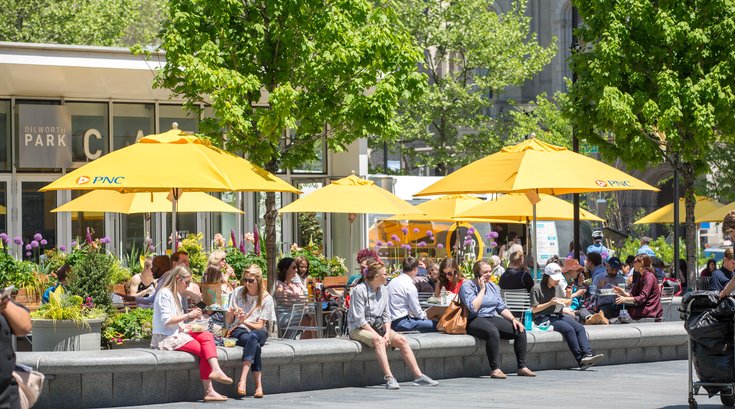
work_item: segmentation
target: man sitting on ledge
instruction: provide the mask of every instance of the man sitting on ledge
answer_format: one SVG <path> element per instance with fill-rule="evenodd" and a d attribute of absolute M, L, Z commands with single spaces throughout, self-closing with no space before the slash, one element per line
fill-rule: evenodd
<path fill-rule="evenodd" d="M 403 273 L 391 280 L 387 287 L 389 312 L 392 322 L 390 327 L 397 331 L 408 331 L 431 332 L 437 331 L 437 321 L 430 320 L 422 309 L 419 302 L 417 289 L 412 282 L 418 271 L 418 261 L 412 257 L 407 257 L 403 262 Z"/>

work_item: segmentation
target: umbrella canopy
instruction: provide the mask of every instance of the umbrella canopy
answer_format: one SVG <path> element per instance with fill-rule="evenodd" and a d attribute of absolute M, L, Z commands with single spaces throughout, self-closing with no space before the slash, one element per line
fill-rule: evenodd
<path fill-rule="evenodd" d="M 0 215 L 2 215 L 6 214 L 7 211 L 5 206 L 0 205 Z"/>
<path fill-rule="evenodd" d="M 52 210 L 51 212 L 110 212 L 128 214 L 145 213 L 172 212 L 172 203 L 168 198 L 169 193 L 164 192 L 146 193 L 121 193 L 111 190 L 97 190 L 85 194 L 67 203 Z M 184 192 L 178 197 L 177 212 L 213 212 L 242 213 L 242 211 L 206 193 L 200 192 Z"/>
<path fill-rule="evenodd" d="M 464 193 L 476 194 L 485 193 L 505 193 L 531 191 L 555 195 L 574 193 L 627 190 L 647 190 L 658 191 L 658 189 L 613 167 L 591 158 L 571 151 L 566 148 L 549 144 L 534 138 L 532 138 L 514 146 L 504 147 L 501 151 L 478 160 L 450 174 L 416 194 L 416 196 Z"/>
<path fill-rule="evenodd" d="M 301 193 L 300 191 L 274 175 L 242 158 L 212 146 L 209 142 L 175 128 L 165 133 L 143 137 L 136 143 L 112 152 L 65 175 L 41 189 L 41 191 L 58 190 L 88 190 L 109 189 L 124 193 L 139 192 L 167 192 L 176 189 L 180 191 L 248 191 Z"/>
<path fill-rule="evenodd" d="M 460 194 L 447 195 L 416 205 L 416 208 L 426 213 L 425 215 L 415 214 L 397 214 L 385 220 L 403 220 L 420 221 L 443 222 L 459 222 L 464 221 L 459 215 L 464 212 L 473 208 L 485 202 L 485 200 L 475 196 Z M 506 220 L 478 219 L 476 218 L 468 221 L 477 221 L 508 223 L 514 223 L 514 221 Z"/>
<path fill-rule="evenodd" d="M 707 207 L 711 207 L 709 211 L 700 213 L 698 213 L 699 205 L 699 196 L 695 208 L 695 219 L 696 223 L 709 222 L 722 222 L 724 218 L 730 211 L 735 210 L 735 202 L 729 203 L 726 205 L 721 205 L 719 202 L 711 201 L 711 199 L 704 199 L 713 202 L 705 204 Z M 682 202 L 680 206 L 680 214 L 684 206 Z M 713 204 L 719 205 L 716 208 Z"/>
<path fill-rule="evenodd" d="M 280 209 L 279 213 L 292 212 L 310 212 L 386 214 L 423 214 L 425 213 L 384 189 L 377 186 L 371 181 L 359 178 L 355 175 L 351 175 L 333 182 L 324 187 L 303 196 L 292 203 Z"/>
<path fill-rule="evenodd" d="M 507 219 L 511 222 L 524 223 L 533 219 L 533 206 L 524 194 L 515 193 L 504 195 L 494 200 L 484 202 L 460 214 L 464 220 L 473 220 L 479 218 Z M 539 195 L 541 200 L 536 204 L 536 213 L 537 219 L 544 220 L 573 220 L 573 205 L 568 202 L 550 195 L 542 194 Z M 580 208 L 580 219 L 585 220 L 602 222 L 604 220 L 593 214 L 585 210 Z"/>
<path fill-rule="evenodd" d="M 670 203 L 645 216 L 633 223 L 635 224 L 673 223 L 674 223 L 674 204 Z M 722 204 L 709 198 L 697 196 L 696 199 L 694 216 L 697 223 L 704 221 L 722 221 L 722 217 L 712 220 L 699 220 L 704 216 L 723 207 Z M 679 212 L 678 223 L 685 223 L 685 198 L 679 198 Z"/>

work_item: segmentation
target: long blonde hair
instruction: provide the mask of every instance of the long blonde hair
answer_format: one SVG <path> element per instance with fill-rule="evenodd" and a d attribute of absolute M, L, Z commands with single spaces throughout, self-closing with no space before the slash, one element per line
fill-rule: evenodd
<path fill-rule="evenodd" d="M 181 303 L 177 286 L 178 279 L 184 279 L 192 275 L 190 270 L 186 266 L 182 265 L 178 265 L 166 274 L 170 274 L 169 275 L 168 279 L 162 288 L 168 288 L 174 296 L 174 301 L 177 308 L 177 312 L 182 312 L 184 311 Z"/>
<path fill-rule="evenodd" d="M 246 301 L 246 297 L 248 292 L 247 287 L 244 280 L 246 279 L 248 275 L 252 276 L 256 281 L 258 285 L 258 295 L 256 304 L 256 308 L 261 307 L 263 299 L 268 293 L 263 284 L 263 276 L 261 268 L 257 264 L 252 264 L 243 271 L 241 282 L 242 290 L 241 297 L 244 304 Z"/>

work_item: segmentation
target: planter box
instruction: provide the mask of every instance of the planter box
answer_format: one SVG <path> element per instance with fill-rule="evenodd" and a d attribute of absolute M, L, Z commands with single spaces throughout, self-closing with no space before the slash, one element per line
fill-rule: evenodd
<path fill-rule="evenodd" d="M 32 351 L 88 351 L 101 349 L 101 326 L 104 320 L 102 318 L 86 320 L 88 327 L 83 325 L 79 326 L 72 321 L 66 320 L 61 320 L 33 319 L 32 340 Z"/>
<path fill-rule="evenodd" d="M 123 344 L 108 343 L 109 349 L 117 349 L 140 348 L 150 348 L 151 339 L 143 339 L 141 340 L 123 340 Z"/>

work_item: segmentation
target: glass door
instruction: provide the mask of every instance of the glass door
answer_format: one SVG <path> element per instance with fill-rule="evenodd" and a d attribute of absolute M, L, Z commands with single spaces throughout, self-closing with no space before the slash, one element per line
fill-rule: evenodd
<path fill-rule="evenodd" d="M 32 259 L 37 260 L 44 250 L 56 247 L 58 230 L 57 214 L 50 211 L 58 206 L 58 195 L 57 191 L 39 192 L 41 188 L 49 183 L 53 177 L 47 181 L 31 180 L 24 180 L 19 178 L 17 192 L 21 193 L 17 199 L 19 212 L 20 225 L 18 228 L 23 244 L 22 254 L 24 259 Z"/>

